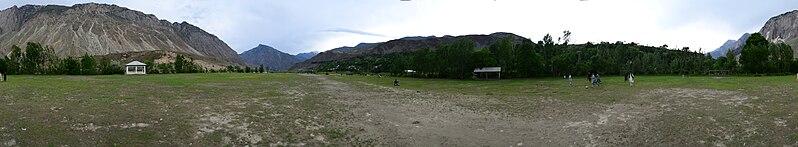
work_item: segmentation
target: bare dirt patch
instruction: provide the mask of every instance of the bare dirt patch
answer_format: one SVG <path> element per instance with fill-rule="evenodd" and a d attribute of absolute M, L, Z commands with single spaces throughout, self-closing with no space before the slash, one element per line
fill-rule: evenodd
<path fill-rule="evenodd" d="M 761 97 L 749 95 L 741 91 L 730 91 L 707 89 L 673 88 L 648 89 L 611 103 L 572 103 L 549 97 L 523 97 L 511 96 L 507 99 L 525 99 L 531 106 L 518 108 L 532 108 L 519 115 L 506 109 L 492 109 L 484 107 L 517 105 L 506 101 L 491 99 L 492 95 L 472 95 L 429 92 L 388 87 L 362 82 L 342 82 L 330 80 L 328 76 L 306 75 L 320 80 L 327 93 L 333 93 L 331 98 L 348 107 L 352 114 L 347 124 L 360 136 L 373 139 L 382 145 L 415 146 L 512 146 L 525 145 L 564 146 L 642 146 L 654 144 L 667 145 L 766 145 L 770 143 L 757 139 L 773 134 L 786 133 L 771 127 L 788 127 L 790 120 L 782 118 L 768 118 L 767 106 L 757 102 Z M 780 142 L 787 145 L 791 142 Z"/>
<path fill-rule="evenodd" d="M 560 119 L 535 119 L 511 116 L 503 113 L 483 111 L 477 111 L 462 107 L 448 100 L 467 99 L 477 99 L 471 96 L 464 96 L 460 98 L 450 98 L 458 96 L 397 89 L 364 83 L 356 85 L 330 80 L 323 76 L 308 75 L 319 79 L 329 92 L 337 93 L 335 99 L 349 106 L 353 116 L 348 122 L 349 127 L 355 128 L 360 136 L 378 140 L 378 144 L 387 145 L 412 146 L 428 146 L 432 145 L 455 146 L 476 146 L 485 145 L 508 146 L 530 144 L 563 146 L 572 145 L 584 145 L 589 143 L 578 136 L 578 128 L 562 127 L 567 123 Z"/>

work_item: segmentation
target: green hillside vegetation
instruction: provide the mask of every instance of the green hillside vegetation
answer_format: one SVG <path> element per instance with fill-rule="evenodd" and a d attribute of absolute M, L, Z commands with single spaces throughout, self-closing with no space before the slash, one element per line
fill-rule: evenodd
<path fill-rule="evenodd" d="M 485 67 L 502 67 L 502 77 L 521 78 L 539 76 L 560 76 L 569 74 L 580 75 L 592 71 L 604 74 L 621 75 L 631 72 L 639 74 L 666 74 L 689 75 L 709 74 L 709 70 L 727 70 L 732 73 L 749 74 L 774 73 L 791 73 L 798 72 L 798 63 L 793 58 L 788 46 L 784 44 L 776 44 L 758 41 L 758 45 L 749 47 L 762 52 L 752 52 L 744 49 L 743 58 L 752 57 L 738 62 L 733 56 L 715 59 L 698 51 L 692 51 L 687 46 L 680 49 L 671 49 L 667 44 L 657 47 L 619 41 L 614 43 L 609 42 L 578 44 L 568 44 L 570 32 L 566 31 L 558 42 L 554 42 L 552 35 L 547 35 L 540 41 L 536 43 L 524 37 L 521 42 L 513 42 L 514 38 L 506 38 L 487 47 L 477 50 L 471 50 L 474 46 L 474 41 L 467 39 L 461 39 L 449 44 L 440 45 L 433 48 L 424 48 L 414 52 L 382 55 L 373 55 L 325 63 L 315 71 L 320 72 L 342 72 L 362 74 L 379 73 L 388 73 L 398 76 L 402 76 L 467 79 L 473 76 L 472 72 L 474 68 Z M 413 70 L 417 73 L 404 73 L 405 70 Z M 756 33 L 752 36 L 762 36 Z M 758 40 L 752 38 L 749 42 Z"/>
<path fill-rule="evenodd" d="M 26 44 L 24 51 L 20 46 L 13 45 L 11 53 L 8 57 L 0 57 L 0 65 L 3 73 L 18 75 L 99 75 L 124 74 L 124 63 L 101 56 L 92 56 L 85 54 L 80 57 L 70 57 L 62 58 L 56 55 L 54 49 L 38 43 L 30 42 Z M 221 70 L 206 69 L 195 63 L 192 59 L 182 55 L 177 55 L 175 61 L 170 63 L 155 63 L 151 59 L 143 61 L 149 66 L 148 73 L 164 74 L 179 73 L 195 73 L 218 72 L 239 72 L 243 73 L 260 72 L 268 70 L 262 66 L 253 68 L 249 67 L 229 66 Z"/>

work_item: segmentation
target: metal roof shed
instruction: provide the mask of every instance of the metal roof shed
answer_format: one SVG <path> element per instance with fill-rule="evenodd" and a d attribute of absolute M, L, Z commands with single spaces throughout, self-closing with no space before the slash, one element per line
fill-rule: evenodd
<path fill-rule="evenodd" d="M 498 77 L 500 80 L 501 76 L 501 67 L 484 67 L 480 68 L 475 68 L 473 72 L 478 75 L 479 74 L 484 74 L 486 79 L 488 78 L 488 74 L 490 73 L 494 73 L 498 74 Z"/>

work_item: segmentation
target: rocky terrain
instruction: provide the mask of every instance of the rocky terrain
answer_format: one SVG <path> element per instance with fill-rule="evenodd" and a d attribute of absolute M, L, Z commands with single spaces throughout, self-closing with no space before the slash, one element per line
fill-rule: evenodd
<path fill-rule="evenodd" d="M 717 58 L 719 57 L 726 56 L 727 52 L 731 52 L 735 55 L 739 55 L 743 46 L 744 46 L 748 38 L 752 34 L 746 33 L 736 40 L 729 40 L 722 45 L 722 46 L 715 50 L 710 52 L 713 58 Z"/>
<path fill-rule="evenodd" d="M 798 56 L 798 9 L 793 11 L 789 12 L 770 18 L 764 26 L 759 32 L 769 41 L 774 42 L 783 42 L 789 45 L 793 48 L 794 52 L 794 56 Z"/>
<path fill-rule="evenodd" d="M 298 59 L 302 61 L 303 61 L 313 58 L 311 57 L 315 57 L 319 52 L 314 51 L 310 51 L 312 52 L 300 53 L 294 56 Z"/>
<path fill-rule="evenodd" d="M 412 52 L 427 47 L 433 49 L 439 45 L 450 43 L 460 38 L 464 38 L 473 40 L 475 44 L 475 50 L 486 47 L 506 37 L 513 37 L 519 42 L 523 37 L 510 33 L 504 33 L 500 32 L 487 35 L 474 35 L 454 36 L 432 37 L 407 37 L 386 42 L 380 43 L 362 43 L 354 47 L 343 47 L 334 49 L 320 53 L 316 56 L 306 61 L 299 63 L 290 68 L 293 70 L 306 70 L 314 68 L 323 63 L 331 61 L 360 57 L 369 55 L 392 54 L 390 53 Z"/>
<path fill-rule="evenodd" d="M 287 69 L 299 62 L 301 62 L 301 60 L 293 55 L 288 54 L 278 50 L 266 45 L 261 44 L 256 47 L 250 50 L 243 52 L 240 56 L 249 66 L 256 67 L 262 65 L 269 68 L 274 71 L 282 71 Z"/>
<path fill-rule="evenodd" d="M 115 5 L 89 3 L 70 6 L 49 5 L 45 6 L 35 5 L 16 6 L 0 11 L 0 53 L 9 54 L 12 45 L 23 45 L 27 42 L 38 42 L 54 48 L 59 56 L 79 56 L 84 54 L 95 55 L 105 55 L 119 53 L 154 51 L 165 51 L 202 57 L 212 61 L 205 61 L 217 65 L 244 65 L 244 61 L 223 41 L 214 35 L 186 22 L 178 23 L 173 23 L 166 20 L 160 20 L 155 16 Z"/>
<path fill-rule="evenodd" d="M 728 40 L 720 47 L 708 53 L 713 56 L 712 57 L 717 59 L 717 58 L 721 56 L 725 56 L 726 52 L 728 52 L 729 48 L 730 48 L 738 41 L 734 40 Z"/>

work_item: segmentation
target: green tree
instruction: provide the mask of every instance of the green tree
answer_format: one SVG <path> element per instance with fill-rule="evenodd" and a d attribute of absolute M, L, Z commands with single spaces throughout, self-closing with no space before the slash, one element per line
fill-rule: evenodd
<path fill-rule="evenodd" d="M 66 74 L 73 75 L 77 75 L 81 74 L 81 67 L 79 61 L 72 57 L 68 57 L 65 59 L 63 59 L 60 66 Z"/>
<path fill-rule="evenodd" d="M 435 55 L 430 52 L 429 48 L 422 48 L 414 53 L 412 58 L 413 62 L 413 68 L 409 69 L 402 69 L 405 70 L 415 70 L 419 75 L 424 76 L 429 76 L 435 74 L 433 70 L 439 62 L 434 62 Z"/>
<path fill-rule="evenodd" d="M 727 68 L 728 63 L 726 62 L 729 62 L 727 57 L 723 56 L 721 56 L 716 59 L 713 65 L 713 69 L 718 70 L 731 70 Z"/>
<path fill-rule="evenodd" d="M 174 63 L 164 63 L 162 64 L 158 64 L 156 65 L 159 73 L 166 74 L 175 73 Z"/>
<path fill-rule="evenodd" d="M 441 46 L 437 48 L 436 53 L 441 59 L 442 63 L 451 63 L 444 66 L 440 66 L 439 71 L 444 78 L 471 78 L 474 67 L 471 63 L 474 62 L 469 61 L 471 53 L 475 45 L 473 41 L 469 39 L 459 39 L 450 44 Z"/>
<path fill-rule="evenodd" d="M 39 66 L 42 62 L 43 64 L 42 52 L 42 48 L 40 44 L 31 42 L 28 42 L 26 47 L 23 61 L 22 66 L 22 72 L 25 74 L 39 74 L 40 67 Z"/>
<path fill-rule="evenodd" d="M 89 54 L 84 54 L 81 58 L 81 62 L 80 66 L 81 74 L 86 75 L 92 75 L 96 74 L 97 70 L 96 66 L 96 62 L 94 58 L 93 57 L 88 55 Z"/>
<path fill-rule="evenodd" d="M 264 73 L 265 71 L 264 65 L 260 64 L 262 65 L 259 66 L 258 73 Z"/>
<path fill-rule="evenodd" d="M 794 59 L 793 55 L 793 51 L 791 47 L 789 45 L 782 43 L 771 43 L 768 48 L 771 52 L 770 58 L 771 64 L 770 64 L 775 72 L 783 73 L 787 72 L 791 72 L 791 65 Z"/>
<path fill-rule="evenodd" d="M 535 49 L 539 46 L 527 38 L 523 38 L 520 45 L 514 49 L 516 49 L 514 56 L 516 60 L 515 59 L 517 65 L 515 68 L 519 73 L 515 76 L 522 77 L 527 77 L 532 76 L 536 74 L 541 74 L 543 69 L 543 58 Z"/>
<path fill-rule="evenodd" d="M 490 45 L 489 48 L 491 54 L 496 61 L 497 65 L 502 67 L 505 71 L 509 70 L 512 62 L 514 47 L 514 38 L 512 37 L 507 37 L 501 39 L 497 42 Z"/>
<path fill-rule="evenodd" d="M 187 71 L 184 68 L 185 65 L 184 64 L 185 60 L 183 56 L 181 55 L 177 55 L 174 64 L 174 68 L 177 74 L 178 73 L 184 73 Z"/>
<path fill-rule="evenodd" d="M 753 33 L 748 39 L 741 52 L 741 56 L 739 61 L 742 66 L 744 70 L 750 73 L 766 73 L 771 71 L 769 64 L 769 60 L 770 53 L 768 49 L 769 42 L 759 33 Z"/>
<path fill-rule="evenodd" d="M 116 65 L 113 64 L 110 59 L 106 58 L 102 58 L 99 63 L 98 66 L 99 71 L 98 72 L 99 74 L 108 75 L 120 73 L 122 72 L 120 68 L 120 66 Z M 155 66 L 151 66 L 149 67 L 153 67 Z"/>
<path fill-rule="evenodd" d="M 475 51 L 472 54 L 472 56 L 475 62 L 474 63 L 475 66 L 478 67 L 494 67 L 499 66 L 499 65 L 489 49 L 487 48 L 482 48 L 482 49 Z"/>
<path fill-rule="evenodd" d="M 12 51 L 9 57 L 8 65 L 8 69 L 11 74 L 22 74 L 22 64 L 25 58 L 22 49 L 16 45 L 12 45 Z"/>
<path fill-rule="evenodd" d="M 723 63 L 724 69 L 731 70 L 733 71 L 738 70 L 738 63 L 739 63 L 736 56 L 735 55 L 732 51 L 728 51 L 726 54 L 726 61 L 724 65 Z"/>

